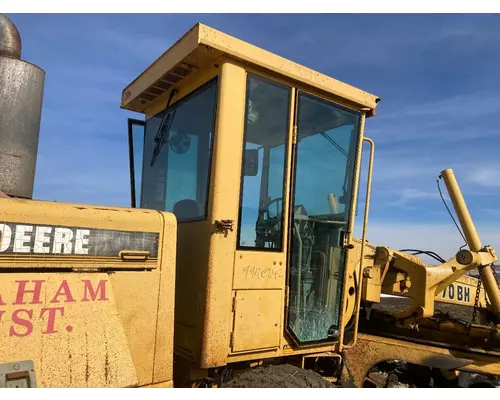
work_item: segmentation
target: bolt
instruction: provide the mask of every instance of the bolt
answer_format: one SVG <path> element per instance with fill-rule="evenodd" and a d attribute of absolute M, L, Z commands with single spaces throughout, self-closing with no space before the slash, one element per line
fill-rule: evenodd
<path fill-rule="evenodd" d="M 376 250 L 376 257 L 382 262 L 386 261 L 389 257 L 389 252 L 387 248 L 383 247 L 378 247 Z"/>
<path fill-rule="evenodd" d="M 374 270 L 370 267 L 363 269 L 363 275 L 364 277 L 369 279 L 373 278 L 374 274 L 373 271 Z"/>
<path fill-rule="evenodd" d="M 411 281 L 408 279 L 405 280 L 400 282 L 400 290 L 403 291 L 404 291 L 411 288 Z"/>
<path fill-rule="evenodd" d="M 14 364 L 12 368 L 15 370 L 19 370 L 20 368 L 20 364 L 16 363 L 17 364 Z"/>

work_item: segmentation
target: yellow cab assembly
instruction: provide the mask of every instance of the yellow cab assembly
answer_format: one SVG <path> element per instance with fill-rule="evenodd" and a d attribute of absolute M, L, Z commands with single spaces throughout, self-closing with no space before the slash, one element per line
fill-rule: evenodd
<path fill-rule="evenodd" d="M 10 21 L 1 16 L 2 37 L 12 38 L 0 47 L 0 77 L 22 96 L 29 88 L 39 94 L 33 107 L 20 109 L 1 103 L 10 114 L 0 121 L 0 144 L 24 166 L 19 169 L 0 152 L 0 188 L 10 197 L 0 199 L 0 387 L 413 387 L 497 387 L 500 374 L 500 298 L 493 265 L 497 260 L 494 249 L 481 243 L 452 170 L 440 172 L 469 245 L 449 261 L 436 256 L 438 265 L 424 264 L 418 251 L 396 250 L 368 243 L 367 236 L 374 144 L 365 134 L 365 119 L 375 117 L 378 97 L 198 23 L 122 91 L 121 108 L 143 114 L 145 118 L 128 120 L 131 196 L 131 208 L 105 207 L 31 200 L 43 89 L 43 72 L 19 73 L 20 79 L 11 79 L 4 71 L 24 61 L 1 52 L 21 37 Z M 365 209 L 357 210 L 363 144 L 369 144 Z M 470 321 L 441 312 L 442 307 L 459 308 L 474 319 Z M 362 238 L 353 237 L 356 216 L 363 218 Z M 27 112 L 34 123 L 21 128 L 17 122 Z"/>

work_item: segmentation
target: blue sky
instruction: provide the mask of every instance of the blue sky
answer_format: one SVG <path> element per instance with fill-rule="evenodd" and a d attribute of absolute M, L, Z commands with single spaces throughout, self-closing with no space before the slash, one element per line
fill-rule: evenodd
<path fill-rule="evenodd" d="M 47 73 L 34 197 L 38 199 L 121 206 L 129 205 L 128 153 L 126 132 L 127 118 L 141 116 L 119 109 L 122 89 L 198 21 L 382 97 L 376 117 L 367 121 L 365 133 L 376 142 L 375 163 L 368 240 L 395 247 L 423 247 L 451 256 L 462 243 L 438 196 L 436 178 L 442 169 L 452 167 L 458 178 L 483 242 L 500 247 L 500 160 L 498 156 L 500 148 L 500 52 L 500 15 L 137 15 L 50 15 L 8 14 L 20 30 L 23 41 L 23 59 L 42 67 Z"/>

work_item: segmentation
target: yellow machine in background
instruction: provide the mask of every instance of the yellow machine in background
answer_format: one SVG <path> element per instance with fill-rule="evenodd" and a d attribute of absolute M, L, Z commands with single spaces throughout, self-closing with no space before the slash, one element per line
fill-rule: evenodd
<path fill-rule="evenodd" d="M 489 266 L 497 260 L 494 250 L 481 245 L 451 170 L 442 173 L 470 247 L 442 266 L 426 266 L 414 255 L 371 245 L 366 240 L 374 142 L 364 136 L 365 119 L 374 116 L 379 98 L 208 27 L 197 24 L 122 91 L 122 108 L 145 114 L 145 121 L 129 120 L 132 208 L 114 208 L 1 198 L 0 307 L 0 378 L 0 385 L 37 385 L 42 387 L 149 386 L 328 386 L 326 381 L 386 387 L 397 384 L 422 386 L 423 369 L 435 385 L 469 386 L 479 372 L 486 385 L 495 386 L 500 370 L 498 323 L 499 290 Z M 359 240 L 353 236 L 363 142 L 371 145 L 363 235 Z M 480 312 L 481 323 L 465 325 L 452 319 L 442 322 L 433 302 L 460 303 Z M 397 314 L 372 310 L 374 304 L 383 303 L 382 293 L 411 298 L 408 308 Z M 478 280 L 463 275 L 474 268 L 482 271 L 485 290 L 479 290 Z M 462 300 L 442 294 L 451 287 L 462 293 Z"/>

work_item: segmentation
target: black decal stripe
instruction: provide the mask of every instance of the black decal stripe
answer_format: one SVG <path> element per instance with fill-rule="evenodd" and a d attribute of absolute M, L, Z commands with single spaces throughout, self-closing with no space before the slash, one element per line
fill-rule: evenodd
<path fill-rule="evenodd" d="M 93 257 L 117 257 L 121 250 L 148 251 L 152 258 L 158 258 L 159 233 L 153 232 L 124 231 L 49 225 L 40 225 L 6 222 L 0 222 L 0 254 L 14 255 L 73 255 Z M 15 246 L 17 229 L 21 226 L 31 227 L 22 236 L 17 234 L 17 247 Z M 9 228 L 1 233 L 1 224 Z M 10 235 L 6 234 L 9 229 Z M 64 242 L 68 243 L 67 247 Z M 21 247 L 23 251 L 19 251 Z"/>

